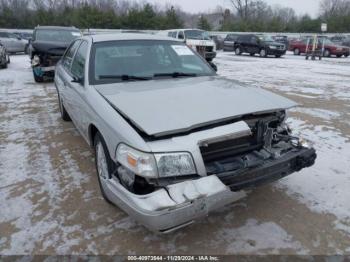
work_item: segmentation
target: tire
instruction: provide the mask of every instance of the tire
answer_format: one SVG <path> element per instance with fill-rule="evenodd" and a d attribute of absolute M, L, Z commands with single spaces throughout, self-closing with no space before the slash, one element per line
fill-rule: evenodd
<path fill-rule="evenodd" d="M 255 53 L 250 53 L 250 56 L 255 56 Z"/>
<path fill-rule="evenodd" d="M 43 76 L 37 76 L 34 71 L 33 69 L 33 74 L 35 82 L 40 83 L 42 83 L 44 80 Z"/>
<path fill-rule="evenodd" d="M 259 53 L 260 57 L 267 57 L 267 53 L 265 49 L 261 49 Z"/>
<path fill-rule="evenodd" d="M 281 58 L 281 55 L 275 55 L 276 58 Z"/>
<path fill-rule="evenodd" d="M 330 51 L 327 49 L 324 51 L 324 57 L 330 57 L 331 55 Z"/>
<path fill-rule="evenodd" d="M 71 120 L 71 119 L 63 104 L 62 100 L 58 92 L 58 98 L 59 108 L 62 120 L 66 122 L 70 122 Z"/>
<path fill-rule="evenodd" d="M 116 166 L 110 157 L 106 144 L 102 136 L 98 131 L 94 138 L 95 160 L 95 164 L 98 180 L 101 193 L 103 197 L 109 204 L 113 204 L 111 200 L 108 197 L 105 191 L 104 186 L 106 182 L 105 180 L 110 179 L 112 174 L 116 168 Z"/>
<path fill-rule="evenodd" d="M 10 62 L 10 56 L 7 56 L 8 58 L 7 64 L 10 64 L 11 60 Z"/>
<path fill-rule="evenodd" d="M 346 54 L 345 56 L 346 58 L 349 57 L 349 54 Z"/>
<path fill-rule="evenodd" d="M 336 55 L 337 58 L 341 58 L 343 56 L 341 55 Z"/>
<path fill-rule="evenodd" d="M 241 47 L 237 47 L 236 49 L 235 47 L 235 54 L 237 55 L 241 55 L 242 53 L 241 49 L 239 48 Z"/>
<path fill-rule="evenodd" d="M 300 55 L 300 49 L 296 48 L 294 50 L 294 55 Z"/>

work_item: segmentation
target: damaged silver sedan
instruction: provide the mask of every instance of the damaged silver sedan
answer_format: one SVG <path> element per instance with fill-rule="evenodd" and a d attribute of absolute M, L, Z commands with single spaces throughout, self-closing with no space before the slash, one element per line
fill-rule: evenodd
<path fill-rule="evenodd" d="M 286 110 L 297 105 L 293 102 L 263 89 L 245 87 L 236 82 L 219 77 L 211 66 L 196 53 L 184 44 L 169 38 L 141 34 L 119 34 L 88 36 L 75 40 L 70 46 L 56 68 L 55 81 L 58 93 L 59 103 L 62 118 L 67 121 L 72 120 L 82 135 L 95 150 L 98 179 L 103 197 L 109 202 L 118 206 L 148 228 L 158 232 L 169 232 L 192 223 L 212 211 L 239 199 L 243 190 L 274 181 L 314 164 L 316 157 L 315 150 L 305 141 L 291 135 L 291 131 L 286 124 Z"/>

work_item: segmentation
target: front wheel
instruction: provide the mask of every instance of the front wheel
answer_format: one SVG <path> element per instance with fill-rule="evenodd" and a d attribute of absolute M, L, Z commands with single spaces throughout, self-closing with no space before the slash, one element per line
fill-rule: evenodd
<path fill-rule="evenodd" d="M 116 168 L 115 165 L 110 157 L 106 144 L 101 134 L 98 132 L 95 137 L 94 141 L 95 155 L 95 163 L 97 172 L 98 180 L 102 196 L 108 203 L 112 204 L 112 203 L 107 194 L 105 189 L 107 185 L 107 180 L 111 179 L 111 175 Z"/>
<path fill-rule="evenodd" d="M 324 51 L 324 57 L 330 57 L 331 55 L 330 51 L 327 49 Z"/>
<path fill-rule="evenodd" d="M 294 55 L 300 55 L 300 51 L 297 47 L 295 50 L 294 48 Z"/>

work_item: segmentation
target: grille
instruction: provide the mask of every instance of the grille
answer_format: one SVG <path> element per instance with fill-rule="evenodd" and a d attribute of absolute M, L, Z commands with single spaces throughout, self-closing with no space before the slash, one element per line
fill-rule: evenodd
<path fill-rule="evenodd" d="M 197 52 L 201 53 L 202 52 L 212 52 L 213 50 L 213 46 L 198 46 L 196 47 L 197 51 Z"/>
<path fill-rule="evenodd" d="M 258 142 L 256 136 L 245 136 L 247 137 L 237 138 L 230 140 L 212 143 L 200 147 L 201 154 L 205 163 L 209 163 L 217 160 L 221 160 L 229 157 L 233 157 L 239 155 L 259 149 L 262 145 Z"/>

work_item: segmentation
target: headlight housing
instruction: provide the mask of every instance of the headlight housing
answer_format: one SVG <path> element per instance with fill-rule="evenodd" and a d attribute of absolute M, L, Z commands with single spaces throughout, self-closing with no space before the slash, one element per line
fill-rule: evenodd
<path fill-rule="evenodd" d="M 32 60 L 32 66 L 36 66 L 40 64 L 40 57 L 38 55 L 34 55 L 33 59 Z"/>
<path fill-rule="evenodd" d="M 142 152 L 128 146 L 124 144 L 120 144 L 117 149 L 116 156 L 118 162 L 126 168 L 132 172 L 140 176 L 147 178 L 159 178 L 192 175 L 196 174 L 196 170 L 194 162 L 191 154 L 186 152 L 166 153 L 154 153 L 156 154 Z"/>

